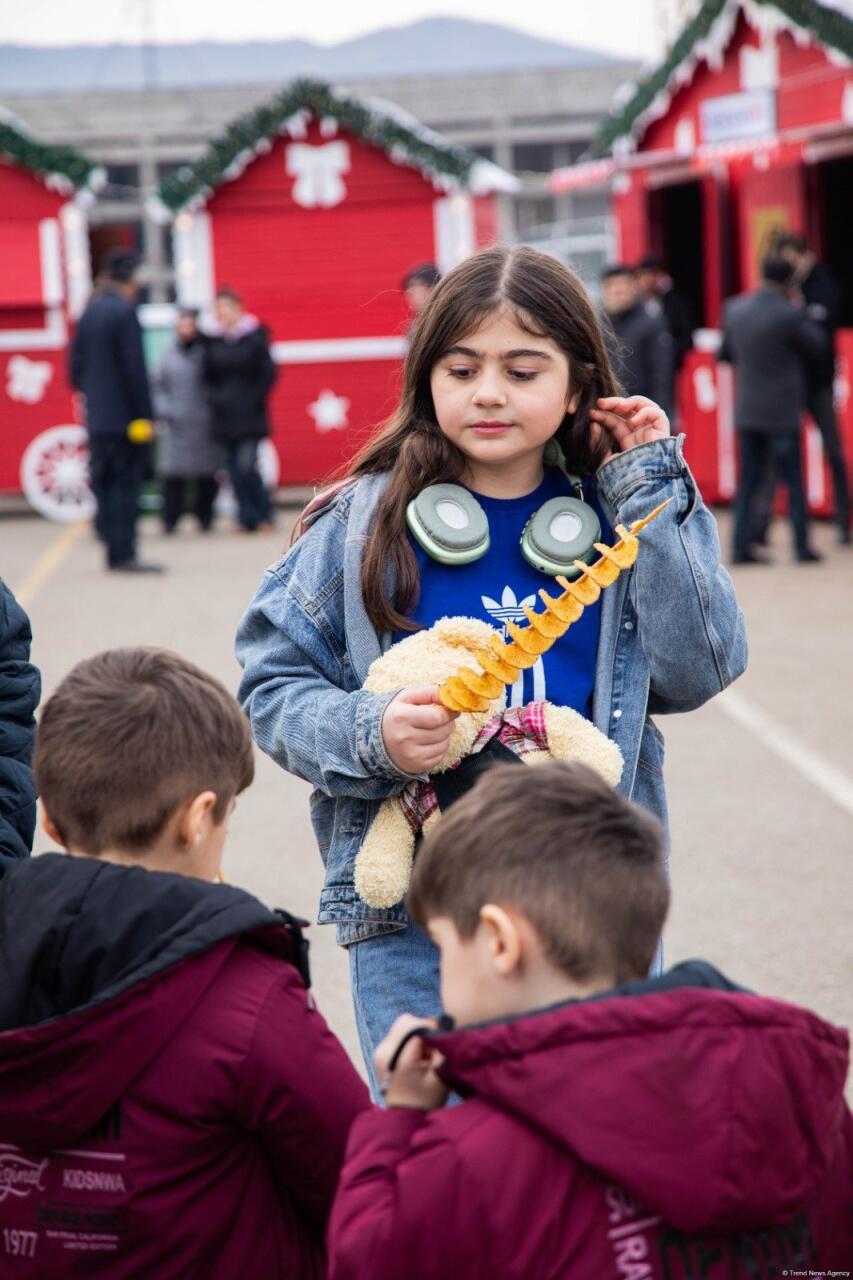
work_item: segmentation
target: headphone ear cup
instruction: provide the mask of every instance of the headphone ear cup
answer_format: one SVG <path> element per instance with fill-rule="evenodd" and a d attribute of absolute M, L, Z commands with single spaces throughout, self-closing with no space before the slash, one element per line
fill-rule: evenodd
<path fill-rule="evenodd" d="M 578 498 L 564 496 L 549 500 L 528 521 L 522 534 L 521 549 L 526 560 L 535 568 L 550 575 L 561 574 L 570 579 L 580 576 L 574 565 L 575 559 L 590 563 L 597 557 L 594 544 L 601 539 L 601 529 L 597 515 L 591 506 Z"/>
<path fill-rule="evenodd" d="M 487 551 L 490 544 L 488 523 L 484 510 L 469 491 L 459 485 L 437 484 L 428 487 L 409 502 L 406 511 L 407 524 L 415 540 L 430 557 L 440 563 L 451 565 L 461 565 L 480 559 Z"/>

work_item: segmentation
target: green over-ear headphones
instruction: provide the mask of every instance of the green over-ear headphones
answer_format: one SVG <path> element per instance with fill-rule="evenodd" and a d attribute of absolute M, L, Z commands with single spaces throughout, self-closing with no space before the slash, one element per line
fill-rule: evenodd
<path fill-rule="evenodd" d="M 593 544 L 601 539 L 601 528 L 595 512 L 584 500 L 581 479 L 567 471 L 564 455 L 559 444 L 552 438 L 545 447 L 544 464 L 559 467 L 568 478 L 576 495 L 552 498 L 536 511 L 525 524 L 520 543 L 522 554 L 533 567 L 551 576 L 561 574 L 570 579 L 579 576 L 574 560 L 590 563 L 598 556 Z M 427 487 L 408 504 L 406 512 L 407 525 L 416 541 L 432 559 L 446 565 L 463 565 L 481 558 L 488 550 L 490 543 L 488 523 L 484 510 L 471 493 L 460 485 L 442 483 Z"/>

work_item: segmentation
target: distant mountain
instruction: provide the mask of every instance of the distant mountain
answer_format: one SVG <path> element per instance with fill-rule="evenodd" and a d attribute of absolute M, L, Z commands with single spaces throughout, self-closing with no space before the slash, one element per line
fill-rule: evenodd
<path fill-rule="evenodd" d="M 532 70 L 601 65 L 618 61 L 599 51 L 547 40 L 496 24 L 437 16 L 400 27 L 387 27 L 329 47 L 300 39 L 274 42 L 165 44 L 144 49 L 139 44 L 89 45 L 43 47 L 0 44 L 0 94 L 53 91 L 60 92 L 154 88 L 204 87 L 277 83 L 303 73 L 323 78 L 351 80 L 427 74 Z"/>

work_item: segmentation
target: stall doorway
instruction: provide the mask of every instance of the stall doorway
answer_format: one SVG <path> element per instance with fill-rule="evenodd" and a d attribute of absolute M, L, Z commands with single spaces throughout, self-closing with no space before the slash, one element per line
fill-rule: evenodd
<path fill-rule="evenodd" d="M 817 187 L 821 258 L 840 286 L 842 293 L 840 325 L 846 328 L 853 327 L 853 254 L 851 250 L 851 229 L 853 225 L 853 155 L 822 162 L 817 167 Z"/>
<path fill-rule="evenodd" d="M 702 191 L 700 181 L 690 181 L 658 188 L 650 193 L 650 218 L 654 250 L 663 260 L 672 279 L 676 290 L 686 302 L 692 329 L 703 327 L 707 324 L 707 306 L 703 262 L 706 249 Z"/>

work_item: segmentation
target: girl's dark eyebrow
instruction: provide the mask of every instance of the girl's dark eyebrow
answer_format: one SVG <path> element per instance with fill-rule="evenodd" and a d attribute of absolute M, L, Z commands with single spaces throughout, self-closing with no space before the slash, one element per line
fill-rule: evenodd
<path fill-rule="evenodd" d="M 553 357 L 543 350 L 522 348 L 513 350 L 503 353 L 503 359 L 511 359 L 523 357 L 531 357 L 551 361 Z M 455 346 L 445 351 L 443 359 L 457 354 L 475 359 L 483 359 L 482 353 L 470 348 L 462 346 Z"/>

